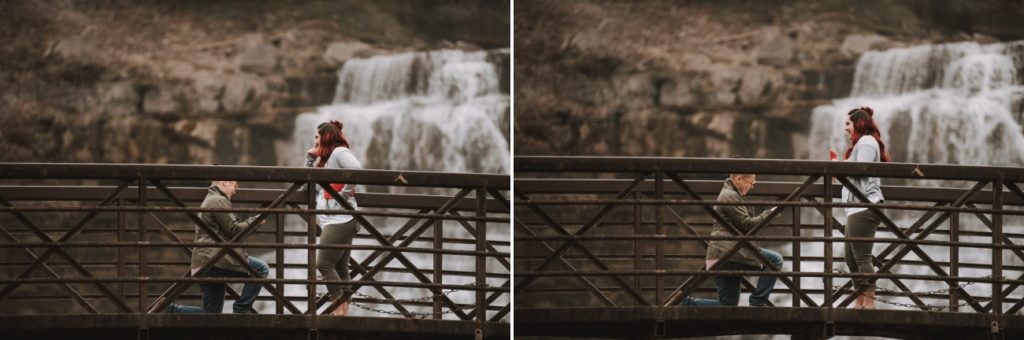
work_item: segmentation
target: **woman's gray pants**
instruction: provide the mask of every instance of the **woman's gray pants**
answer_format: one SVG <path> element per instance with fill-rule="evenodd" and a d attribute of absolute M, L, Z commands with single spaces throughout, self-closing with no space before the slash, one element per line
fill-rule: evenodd
<path fill-rule="evenodd" d="M 874 273 L 873 258 L 873 248 L 874 242 L 846 242 L 844 246 L 844 253 L 845 261 L 851 273 Z M 875 237 L 875 233 L 880 223 L 879 217 L 870 210 L 864 210 L 853 214 L 848 217 L 846 231 L 846 237 Z M 854 278 L 854 284 L 857 289 L 863 286 L 869 288 L 875 287 L 869 278 Z"/>
<path fill-rule="evenodd" d="M 350 275 L 348 263 L 350 258 L 351 249 L 318 249 L 316 261 L 317 268 L 326 281 L 332 282 L 336 282 L 344 280 L 350 280 Z M 323 227 L 323 231 L 319 243 L 321 245 L 351 245 L 355 235 L 361 228 L 354 219 L 348 222 L 340 224 L 331 224 Z M 332 300 L 336 300 L 342 298 L 345 292 L 351 291 L 350 286 L 339 284 L 328 284 L 327 287 Z"/>

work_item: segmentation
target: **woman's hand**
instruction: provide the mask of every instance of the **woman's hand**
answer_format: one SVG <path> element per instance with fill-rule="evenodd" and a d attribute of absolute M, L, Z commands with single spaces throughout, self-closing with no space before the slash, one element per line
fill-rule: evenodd
<path fill-rule="evenodd" d="M 315 154 L 314 154 L 316 147 L 312 147 L 308 150 L 307 151 L 307 156 L 314 157 L 315 157 Z"/>

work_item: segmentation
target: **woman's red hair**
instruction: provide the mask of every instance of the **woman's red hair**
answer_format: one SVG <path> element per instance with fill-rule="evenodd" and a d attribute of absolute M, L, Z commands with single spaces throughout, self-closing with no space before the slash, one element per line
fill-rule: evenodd
<path fill-rule="evenodd" d="M 844 160 L 849 159 L 850 156 L 856 143 L 862 136 L 867 135 L 874 137 L 879 145 L 881 154 L 880 158 L 882 162 L 890 162 L 891 158 L 885 150 L 885 145 L 881 138 L 879 130 L 873 118 L 873 110 L 869 107 L 864 107 L 856 108 L 848 112 L 848 116 L 853 125 L 853 132 L 850 136 L 850 145 L 844 155 Z"/>
<path fill-rule="evenodd" d="M 315 148 L 314 155 L 320 159 L 316 167 L 323 168 L 336 147 L 342 146 L 348 148 L 349 144 L 342 131 L 343 125 L 340 121 L 332 120 L 321 124 L 317 127 L 317 131 L 320 136 L 318 146 Z"/>

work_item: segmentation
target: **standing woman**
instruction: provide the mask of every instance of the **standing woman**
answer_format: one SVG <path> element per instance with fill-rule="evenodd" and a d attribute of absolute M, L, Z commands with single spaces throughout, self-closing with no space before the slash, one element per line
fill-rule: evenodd
<path fill-rule="evenodd" d="M 318 125 L 314 146 L 307 151 L 305 166 L 312 167 L 338 169 L 361 169 L 362 165 L 349 148 L 349 144 L 342 131 L 343 123 L 332 120 Z M 323 230 L 319 243 L 321 245 L 351 245 L 355 235 L 361 228 L 352 215 L 338 214 L 321 214 L 316 217 Z M 318 249 L 316 261 L 317 267 L 325 280 L 335 282 L 351 279 L 348 265 L 351 249 Z M 344 210 L 343 206 L 328 192 L 317 186 L 316 205 L 317 210 Z M 331 187 L 354 208 L 358 208 L 355 198 L 354 185 L 331 183 Z M 328 284 L 328 290 L 332 301 L 342 300 L 351 290 L 350 285 Z M 349 301 L 341 301 L 340 305 L 330 315 L 343 316 L 348 315 Z"/>
<path fill-rule="evenodd" d="M 873 110 L 868 107 L 859 107 L 848 112 L 844 130 L 849 137 L 850 145 L 844 155 L 844 161 L 867 162 L 890 162 L 891 158 L 885 150 L 885 146 L 873 117 Z M 874 237 L 881 220 L 873 211 L 863 207 L 849 207 L 845 209 L 848 217 L 847 222 L 846 237 Z M 844 248 L 845 261 L 851 273 L 874 273 L 873 261 L 873 242 L 846 242 Z M 881 190 L 879 177 L 849 177 L 851 184 L 868 198 L 871 203 L 880 203 L 884 201 Z M 870 278 L 854 278 L 855 289 L 860 290 L 863 286 L 863 293 L 857 297 L 854 309 L 874 309 L 875 286 Z M 842 203 L 863 203 L 844 186 L 842 190 Z"/>

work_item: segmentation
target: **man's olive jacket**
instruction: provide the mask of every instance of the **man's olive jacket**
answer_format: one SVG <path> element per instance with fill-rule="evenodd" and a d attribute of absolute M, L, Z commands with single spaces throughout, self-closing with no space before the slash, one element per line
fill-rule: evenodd
<path fill-rule="evenodd" d="M 226 212 L 201 212 L 198 217 L 222 237 L 226 241 L 249 228 L 256 216 L 251 217 L 243 221 L 239 221 L 234 213 Z M 233 206 L 226 195 L 214 185 L 209 188 L 208 193 L 201 205 L 201 208 L 229 209 Z M 191 268 L 197 268 L 206 264 L 221 248 L 197 247 L 192 251 Z M 235 258 L 226 254 L 213 266 L 218 268 L 240 272 L 248 274 L 247 263 L 241 263 Z M 195 242 L 200 243 L 212 243 L 216 242 L 207 232 L 196 225 Z M 235 248 L 243 258 L 249 257 L 242 248 Z"/>
<path fill-rule="evenodd" d="M 755 216 L 751 207 L 744 205 L 720 205 L 713 208 L 717 212 L 732 226 L 743 235 L 767 218 L 770 210 L 765 211 Z M 706 260 L 717 260 L 737 244 L 737 241 L 713 240 L 709 243 Z M 740 194 L 728 177 L 716 201 L 723 202 L 747 202 L 746 198 Z M 730 257 L 727 261 L 761 267 L 761 263 L 750 250 L 744 246 L 739 253 Z M 715 224 L 711 233 L 712 236 L 732 236 L 732 234 L 716 220 Z M 757 241 L 749 241 L 755 248 L 761 249 Z"/>

